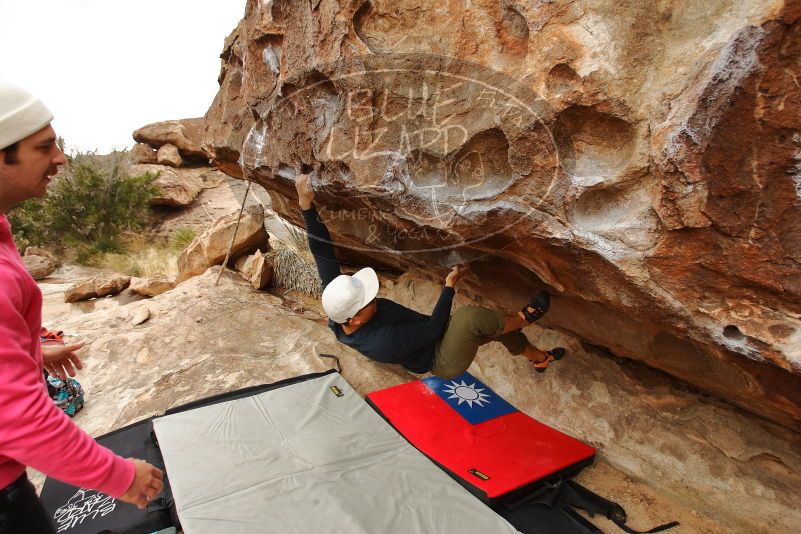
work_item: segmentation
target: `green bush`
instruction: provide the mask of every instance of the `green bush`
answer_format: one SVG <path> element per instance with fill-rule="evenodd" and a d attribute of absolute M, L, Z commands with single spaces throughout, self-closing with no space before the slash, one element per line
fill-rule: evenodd
<path fill-rule="evenodd" d="M 159 192 L 152 182 L 158 177 L 152 173 L 131 177 L 121 175 L 117 162 L 103 170 L 85 158 L 73 157 L 65 172 L 51 183 L 47 196 L 41 199 L 31 199 L 8 213 L 18 248 L 22 250 L 30 245 L 77 248 L 79 261 L 88 262 L 96 252 L 119 252 L 123 250 L 121 235 L 123 231 L 140 229 L 147 221 L 149 216 L 149 200 Z"/>
<path fill-rule="evenodd" d="M 29 246 L 39 246 L 47 244 L 46 230 L 46 226 L 43 222 L 45 218 L 46 204 L 43 199 L 32 199 L 22 203 L 21 205 L 9 211 L 7 215 L 12 228 L 15 242 L 21 254 Z"/>

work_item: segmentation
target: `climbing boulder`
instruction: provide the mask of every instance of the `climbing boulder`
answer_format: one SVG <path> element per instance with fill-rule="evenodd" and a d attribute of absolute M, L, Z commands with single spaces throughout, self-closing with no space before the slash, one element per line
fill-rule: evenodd
<path fill-rule="evenodd" d="M 261 2 L 250 0 L 245 18 L 223 46 L 219 93 L 208 112 L 204 145 L 218 167 L 233 176 L 250 178 L 269 190 L 274 209 L 284 218 L 302 225 L 292 178 L 301 172 L 314 171 L 315 202 L 337 245 L 340 257 L 356 264 L 423 270 L 437 280 L 454 264 L 469 263 L 473 274 L 462 289 L 512 313 L 532 294 L 544 287 L 554 296 L 543 325 L 569 332 L 583 342 L 618 357 L 638 360 L 779 424 L 801 431 L 801 231 L 799 169 L 801 100 L 796 61 L 801 54 L 801 14 L 797 1 L 759 2 L 672 3 L 657 7 L 607 0 L 592 2 L 477 2 L 452 10 L 402 0 L 341 3 Z"/>
<path fill-rule="evenodd" d="M 155 123 L 144 126 L 133 133 L 133 137 L 137 142 L 146 144 L 157 149 L 166 144 L 171 144 L 175 146 L 183 157 L 203 160 L 207 157 L 201 147 L 204 125 L 204 118 L 193 118 L 195 119 L 172 120 Z"/>
<path fill-rule="evenodd" d="M 211 265 L 221 265 L 231 247 L 230 266 L 234 265 L 236 259 L 243 255 L 252 253 L 256 250 L 269 250 L 269 235 L 264 226 L 264 210 L 258 204 L 245 209 L 238 224 L 239 212 L 225 216 L 217 220 L 212 227 L 194 239 L 183 252 L 178 260 L 178 271 L 177 281 L 180 282 L 205 272 Z"/>

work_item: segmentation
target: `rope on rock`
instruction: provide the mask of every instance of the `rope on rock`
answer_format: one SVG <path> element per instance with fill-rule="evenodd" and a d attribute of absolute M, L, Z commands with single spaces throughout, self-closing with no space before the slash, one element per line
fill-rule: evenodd
<path fill-rule="evenodd" d="M 215 286 L 218 285 L 222 275 L 227 266 L 232 250 L 241 220 L 251 185 L 251 180 L 248 180 L 246 190 L 243 196 L 242 202 L 234 231 L 224 260 L 215 282 Z"/>

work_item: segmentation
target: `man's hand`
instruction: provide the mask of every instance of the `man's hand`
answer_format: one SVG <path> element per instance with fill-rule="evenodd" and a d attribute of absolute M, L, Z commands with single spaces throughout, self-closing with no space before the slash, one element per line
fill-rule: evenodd
<path fill-rule="evenodd" d="M 74 377 L 77 370 L 84 368 L 79 358 L 74 352 L 78 350 L 84 346 L 84 342 L 67 345 L 57 344 L 42 344 L 43 366 L 51 374 L 58 377 L 62 380 L 66 380 L 67 376 Z"/>
<path fill-rule="evenodd" d="M 130 487 L 125 494 L 118 498 L 122 501 L 136 505 L 139 509 L 144 509 L 149 501 L 152 501 L 161 492 L 163 484 L 163 475 L 162 471 L 146 462 L 142 460 L 131 458 L 135 465 L 135 477 Z"/>
<path fill-rule="evenodd" d="M 454 288 L 456 283 L 465 275 L 468 269 L 469 268 L 457 265 L 453 267 L 451 271 L 447 276 L 445 282 L 445 286 L 448 287 Z"/>
<path fill-rule="evenodd" d="M 298 193 L 299 203 L 301 210 L 307 210 L 311 208 L 315 195 L 312 187 L 310 174 L 299 174 L 295 180 L 296 189 Z"/>

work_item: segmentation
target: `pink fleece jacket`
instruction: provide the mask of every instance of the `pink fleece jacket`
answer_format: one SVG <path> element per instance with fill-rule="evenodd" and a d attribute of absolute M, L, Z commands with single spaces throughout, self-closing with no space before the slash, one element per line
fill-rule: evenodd
<path fill-rule="evenodd" d="M 9 224 L 5 215 L 0 215 L 0 489 L 5 488 L 22 474 L 26 466 L 30 466 L 52 477 L 83 488 L 99 490 L 115 498 L 125 493 L 134 479 L 135 468 L 133 463 L 118 456 L 100 445 L 77 426 L 54 404 L 47 393 L 42 371 L 43 364 L 40 339 L 42 296 L 38 286 L 26 271 L 14 244 Z"/>

